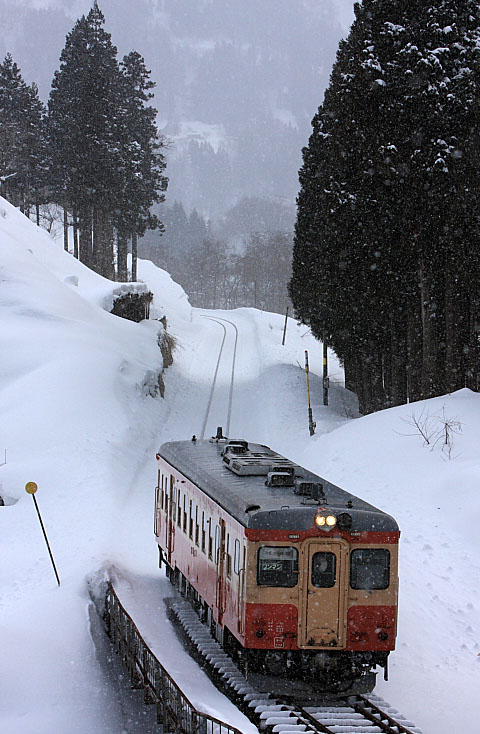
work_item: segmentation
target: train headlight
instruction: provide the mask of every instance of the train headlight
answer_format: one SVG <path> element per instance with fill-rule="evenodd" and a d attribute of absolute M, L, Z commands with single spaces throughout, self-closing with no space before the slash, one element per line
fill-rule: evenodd
<path fill-rule="evenodd" d="M 318 513 L 315 518 L 315 522 L 317 526 L 324 530 L 328 531 L 337 525 L 337 520 L 335 516 L 322 514 Z"/>

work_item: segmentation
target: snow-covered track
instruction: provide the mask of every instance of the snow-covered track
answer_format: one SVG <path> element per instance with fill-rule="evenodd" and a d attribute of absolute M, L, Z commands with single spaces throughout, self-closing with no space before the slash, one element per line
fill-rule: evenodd
<path fill-rule="evenodd" d="M 257 690 L 250 684 L 239 668 L 226 653 L 218 642 L 214 640 L 189 603 L 183 599 L 176 597 L 169 605 L 170 611 L 179 622 L 202 661 L 202 666 L 235 703 L 260 729 L 268 734 L 314 734 L 319 731 L 328 734 L 402 734 L 421 734 L 421 730 L 381 698 L 372 694 L 368 697 L 358 695 L 322 702 L 320 693 L 318 705 L 311 701 L 306 705 L 300 702 L 279 698 Z"/>
<path fill-rule="evenodd" d="M 233 327 L 235 334 L 229 388 L 229 392 L 228 405 L 226 410 L 224 428 L 225 426 L 225 435 L 229 436 L 230 425 L 232 410 L 233 393 L 235 374 L 235 368 L 238 340 L 238 329 L 236 324 L 230 320 L 218 317 L 206 316 L 205 317 L 221 326 L 223 330 L 223 336 L 220 347 L 213 378 L 207 406 L 200 434 L 200 439 L 204 438 L 210 412 L 217 382 L 218 373 L 222 358 L 225 343 L 227 335 L 227 328 L 224 324 L 229 324 Z"/>
<path fill-rule="evenodd" d="M 147 645 L 131 617 L 122 605 L 110 582 L 107 587 L 103 615 L 107 631 L 117 654 L 121 656 L 129 674 L 131 688 L 143 688 L 145 704 L 156 705 L 159 732 L 174 732 L 178 734 L 242 734 L 238 729 L 195 708 Z M 98 608 L 98 600 L 94 600 Z"/>

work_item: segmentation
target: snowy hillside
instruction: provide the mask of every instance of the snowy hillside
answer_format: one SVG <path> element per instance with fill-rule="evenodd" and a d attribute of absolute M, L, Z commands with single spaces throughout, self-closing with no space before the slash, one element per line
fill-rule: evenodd
<path fill-rule="evenodd" d="M 0 199 L 0 462 L 1 495 L 7 504 L 0 508 L 0 623 L 2 631 L 0 731 L 10 734 L 107 734 L 151 732 L 145 723 L 135 717 L 99 659 L 91 635 L 87 581 L 108 567 L 122 578 L 145 620 L 157 620 L 159 647 L 188 680 L 194 701 L 249 733 L 252 727 L 221 695 L 211 699 L 209 684 L 173 639 L 163 615 L 162 597 L 169 589 L 158 569 L 152 526 L 155 450 L 162 441 L 197 434 L 208 395 L 220 333 L 206 313 L 191 308 L 184 293 L 165 272 L 141 261 L 140 276 L 155 294 L 150 321 L 136 324 L 115 317 L 106 311 L 116 285 L 90 272 L 6 202 Z M 395 515 L 401 527 L 401 588 L 398 647 L 391 657 L 390 682 L 378 684 L 378 692 L 430 734 L 476 731 L 475 698 L 480 672 L 480 557 L 477 527 L 480 516 L 479 477 L 480 396 L 468 391 L 355 419 L 355 398 L 340 386 L 343 372 L 332 354 L 328 360 L 334 385 L 329 408 L 321 406 L 322 350 L 305 328 L 289 320 L 285 347 L 281 345 L 283 317 L 250 309 L 220 313 L 239 328 L 239 351 L 231 433 L 265 443 Z M 177 343 L 174 365 L 165 372 L 166 399 L 150 395 L 151 377 L 163 367 L 157 337 L 164 314 Z M 38 483 L 37 497 L 62 583 L 58 589 L 31 498 L 23 489 L 29 480 Z M 309 437 L 303 350 L 309 349 L 316 436 Z M 443 446 L 440 434 L 447 418 L 452 425 L 450 445 Z M 430 440 L 427 446 L 412 423 L 415 418 Z M 209 431 L 224 418 L 213 415 Z"/>

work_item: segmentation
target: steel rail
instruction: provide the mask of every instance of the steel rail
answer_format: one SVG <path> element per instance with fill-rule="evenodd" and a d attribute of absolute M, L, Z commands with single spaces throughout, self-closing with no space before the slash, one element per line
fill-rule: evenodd
<path fill-rule="evenodd" d="M 200 435 L 200 439 L 204 438 L 207 423 L 210 411 L 214 393 L 215 389 L 218 372 L 224 346 L 227 331 L 225 326 L 221 323 L 209 316 L 204 316 L 207 318 L 219 324 L 223 328 L 224 332 L 223 337 L 220 348 L 215 371 L 210 392 L 209 398 L 201 431 Z"/>
<path fill-rule="evenodd" d="M 235 378 L 235 368 L 239 334 L 238 329 L 235 323 L 227 319 L 204 315 L 204 317 L 220 325 L 225 330 L 220 348 L 206 411 L 200 435 L 200 439 L 204 438 L 208 419 L 213 399 L 220 364 L 227 333 L 227 330 L 224 324 L 230 324 L 234 329 L 235 335 L 230 382 L 228 403 L 225 428 L 225 436 L 229 435 L 232 411 L 234 382 Z"/>
<path fill-rule="evenodd" d="M 317 705 L 313 701 L 306 706 L 290 697 L 282 700 L 282 695 L 263 693 L 251 686 L 238 667 L 213 638 L 200 620 L 197 613 L 187 601 L 179 598 L 171 606 L 171 611 L 186 633 L 202 663 L 202 667 L 235 704 L 262 730 L 271 734 L 284 731 L 290 734 L 301 734 L 317 732 L 324 734 L 338 734 L 343 731 L 355 731 L 359 733 L 375 731 L 390 734 L 419 734 L 420 730 L 396 712 L 387 713 L 385 709 L 391 706 L 382 700 L 383 709 L 366 696 L 358 695 L 339 697 L 334 705 L 322 700 L 321 692 Z"/>

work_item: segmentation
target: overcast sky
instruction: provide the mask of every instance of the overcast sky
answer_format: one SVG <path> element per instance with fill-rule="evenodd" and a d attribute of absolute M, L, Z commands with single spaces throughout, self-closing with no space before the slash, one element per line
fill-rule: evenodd
<path fill-rule="evenodd" d="M 80 16 L 88 11 L 92 4 L 91 0 L 0 0 L 0 7 L 6 8 L 17 9 L 20 7 L 28 7 L 36 9 L 47 8 L 63 8 L 69 16 L 76 17 Z M 339 20 L 344 28 L 348 30 L 353 18 L 353 8 L 354 0 L 330 0 L 337 10 Z M 98 1 L 101 8 L 101 0 Z"/>

